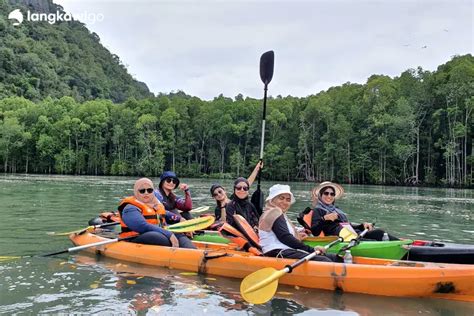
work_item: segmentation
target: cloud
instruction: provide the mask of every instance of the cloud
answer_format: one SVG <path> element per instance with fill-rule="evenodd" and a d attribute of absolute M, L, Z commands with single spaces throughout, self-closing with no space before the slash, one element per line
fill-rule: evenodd
<path fill-rule="evenodd" d="M 181 90 L 204 99 L 211 99 L 220 94 L 233 97 L 239 93 L 261 99 L 262 91 L 258 63 L 261 53 L 271 49 L 275 50 L 275 75 L 268 92 L 273 95 L 305 96 L 348 81 L 362 83 L 372 74 L 398 75 L 405 70 L 419 66 L 431 71 L 454 56 L 473 52 L 472 5 L 470 1 L 328 1 L 161 1 L 83 1 L 57 0 L 67 11 L 76 12 L 84 11 L 102 13 L 105 18 L 103 22 L 87 26 L 99 35 L 103 44 L 120 57 L 129 70 L 138 80 L 146 82 L 154 93 Z"/>

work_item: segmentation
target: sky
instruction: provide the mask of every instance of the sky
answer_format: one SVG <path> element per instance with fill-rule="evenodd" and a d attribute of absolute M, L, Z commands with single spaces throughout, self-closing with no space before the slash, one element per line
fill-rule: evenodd
<path fill-rule="evenodd" d="M 120 58 L 134 78 L 147 84 L 150 90 L 156 94 L 180 90 L 205 100 L 211 100 L 221 94 L 232 98 L 240 93 L 253 98 L 263 98 L 263 85 L 259 76 L 260 55 L 269 50 L 275 51 L 275 66 L 273 79 L 268 88 L 269 95 L 304 97 L 348 82 L 364 84 L 372 74 L 398 76 L 405 70 L 419 67 L 432 71 L 455 55 L 472 54 L 474 37 L 473 22 L 474 3 L 469 0 L 384 1 L 380 0 L 273 1 L 265 0 L 170 0 L 166 1 L 124 0 L 53 0 L 67 11 L 80 15 L 90 31 L 98 34 L 103 45 Z"/>

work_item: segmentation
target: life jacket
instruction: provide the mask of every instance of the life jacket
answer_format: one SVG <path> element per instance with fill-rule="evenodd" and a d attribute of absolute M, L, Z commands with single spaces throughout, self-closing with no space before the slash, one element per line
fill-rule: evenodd
<path fill-rule="evenodd" d="M 262 256 L 262 252 L 257 248 L 252 246 L 242 233 L 240 232 L 234 227 L 227 223 L 223 223 L 219 230 L 218 230 L 223 237 L 227 238 L 233 243 L 237 244 L 237 246 L 241 249 L 249 252 L 258 256 Z"/>
<path fill-rule="evenodd" d="M 234 214 L 233 217 L 235 226 L 239 230 L 252 246 L 257 248 L 261 250 L 261 248 L 259 242 L 259 237 L 253 228 L 247 221 L 244 217 L 238 214 Z"/>
<path fill-rule="evenodd" d="M 298 221 L 300 225 L 302 225 L 305 231 L 308 236 L 312 235 L 311 227 L 312 223 L 312 218 L 314 210 L 309 207 L 308 207 L 300 213 L 297 217 L 297 221 Z M 323 237 L 325 236 L 324 232 L 321 231 L 319 237 Z"/>
<path fill-rule="evenodd" d="M 128 228 L 122 218 L 122 212 L 126 205 L 130 204 L 138 208 L 144 217 L 147 223 L 154 225 L 158 225 L 162 227 L 166 226 L 165 218 L 164 216 L 166 212 L 164 206 L 160 203 L 156 208 L 152 208 L 143 203 L 138 201 L 135 197 L 131 196 L 122 200 L 118 208 L 120 220 L 121 229 L 120 238 L 136 235 L 137 233 Z"/>

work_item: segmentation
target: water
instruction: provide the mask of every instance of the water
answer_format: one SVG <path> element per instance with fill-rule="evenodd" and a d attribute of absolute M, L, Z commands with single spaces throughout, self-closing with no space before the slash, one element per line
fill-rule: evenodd
<path fill-rule="evenodd" d="M 53 313 L 183 315 L 220 315 L 224 313 L 232 315 L 284 315 L 288 314 L 311 315 L 317 314 L 336 315 L 474 315 L 474 304 L 442 300 L 394 298 L 313 290 L 280 285 L 276 297 L 266 304 L 257 306 L 244 303 L 239 294 L 240 280 L 214 276 L 190 274 L 179 271 L 134 264 L 80 254 L 45 258 L 35 257 L 0 262 L 0 314 L 30 314 Z M 113 210 L 122 196 L 131 194 L 135 178 L 107 177 L 35 176 L 7 176 L 0 177 L 0 212 L 2 216 L 0 223 L 0 256 L 26 256 L 64 249 L 72 246 L 67 237 L 52 237 L 45 233 L 50 231 L 61 232 L 86 227 L 88 220 L 104 210 Z M 386 228 L 394 235 L 422 239 L 432 239 L 474 244 L 474 190 L 466 190 L 363 186 L 345 186 L 347 196 L 338 204 L 354 222 L 366 221 L 375 222 L 377 227 Z M 213 181 L 209 180 L 185 179 L 191 187 L 195 206 L 213 205 L 208 189 Z M 309 205 L 310 184 L 290 183 L 297 200 L 290 215 L 294 219 L 297 212 Z M 232 181 L 223 181 L 226 187 L 231 188 Z M 264 189 L 268 189 L 269 183 L 264 183 Z"/>

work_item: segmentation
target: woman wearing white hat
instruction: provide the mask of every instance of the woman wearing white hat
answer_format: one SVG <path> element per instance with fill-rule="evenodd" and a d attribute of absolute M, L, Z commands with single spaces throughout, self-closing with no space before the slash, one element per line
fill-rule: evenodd
<path fill-rule="evenodd" d="M 321 247 L 313 248 L 302 243 L 299 238 L 299 235 L 295 228 L 286 215 L 286 213 L 290 207 L 295 201 L 295 199 L 288 185 L 275 184 L 269 189 L 269 195 L 266 200 L 264 211 L 260 219 L 258 228 L 260 243 L 264 256 L 289 258 L 296 259 L 300 259 L 306 256 L 310 253 L 317 250 L 324 254 L 325 249 Z M 328 261 L 326 262 L 339 261 L 338 257 L 332 254 L 317 255 L 311 260 L 320 261 Z"/>
<path fill-rule="evenodd" d="M 311 233 L 315 236 L 319 236 L 322 231 L 326 236 L 333 235 L 337 236 L 343 227 L 340 223 L 346 223 L 351 225 L 357 233 L 359 233 L 366 229 L 370 230 L 364 237 L 365 239 L 382 240 L 385 232 L 379 229 L 374 229 L 372 224 L 365 222 L 361 224 L 354 224 L 350 223 L 346 214 L 334 204 L 337 199 L 343 196 L 345 190 L 338 184 L 326 181 L 315 187 L 312 191 L 312 199 L 315 206 L 312 212 L 312 216 L 310 220 Z M 389 240 L 399 240 L 395 236 L 388 235 Z"/>

